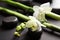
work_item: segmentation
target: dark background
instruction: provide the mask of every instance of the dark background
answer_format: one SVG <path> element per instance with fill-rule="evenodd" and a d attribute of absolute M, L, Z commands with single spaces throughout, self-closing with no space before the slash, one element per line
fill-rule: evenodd
<path fill-rule="evenodd" d="M 43 31 L 43 33 L 41 37 L 41 40 L 60 40 L 60 33 L 58 34 L 53 33 L 55 32 L 49 32 Z M 9 40 L 12 35 L 13 35 L 14 29 L 10 31 L 9 30 L 7 31 L 3 31 L 4 34 L 6 34 L 4 37 L 7 38 L 6 40 L 8 39 Z M 14 8 L 12 9 L 19 12 L 19 9 L 16 10 L 14 7 L 8 7 L 9 5 L 5 3 L 0 2 L 0 6 L 3 6 L 9 8 L 10 9 Z M 57 21 L 52 19 L 48 19 L 48 21 L 58 26 L 60 26 L 60 21 Z M 33 1 L 40 3 L 40 4 L 48 2 L 53 2 L 50 0 L 35 0 Z M 3 37 L 3 36 L 1 36 L 0 36 L 1 39 L 2 38 L 4 40 Z M 18 40 L 16 39 L 18 38 L 14 39 L 14 40 Z M 1 34 L 4 35 L 2 34 L 1 32 L 0 35 L 2 35 Z M 20 40 L 20 38 L 17 39 Z M 15 0 L 18 1 L 20 0 Z M 46 30 L 45 28 L 44 30 Z M 7 34 L 5 33 L 9 33 Z M 10 34 L 10 38 L 9 36 Z M 39 1 L 40 1 L 41 2 L 39 2 Z M 36 4 L 36 3 L 35 2 L 35 4 Z M 1 19 L 1 18 L 0 17 L 0 19 Z M 11 35 L 11 33 L 12 33 L 12 34 Z"/>

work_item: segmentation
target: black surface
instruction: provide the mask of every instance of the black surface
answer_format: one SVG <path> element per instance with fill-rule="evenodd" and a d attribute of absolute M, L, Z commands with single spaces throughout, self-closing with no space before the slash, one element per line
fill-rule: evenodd
<path fill-rule="evenodd" d="M 58 36 L 52 33 L 44 32 L 43 33 L 43 34 L 41 38 L 41 40 L 60 40 L 60 36 Z M 49 19 L 49 22 L 54 24 L 60 27 L 60 21 L 53 20 Z M 60 34 L 60 33 L 59 32 L 59 34 Z"/>
<path fill-rule="evenodd" d="M 13 33 L 15 31 L 15 29 L 9 30 L 8 31 L 5 30 L 5 31 L 0 30 L 0 40 L 10 40 L 11 38 L 14 38 L 14 40 L 22 40 L 23 39 L 24 40 L 24 37 L 21 39 L 21 37 L 17 37 L 15 38 L 13 37 Z M 52 33 L 49 33 L 49 32 L 43 32 L 43 33 L 40 40 L 60 40 L 60 37 Z M 60 21 L 53 20 L 49 19 L 49 22 L 53 23 L 53 24 L 60 26 Z M 5 6 L 6 7 L 6 4 L 4 2 L 3 5 L 2 5 L 2 2 L 0 2 L 0 6 Z M 28 40 L 28 38 L 26 40 Z M 9 7 L 8 8 L 9 8 Z M 12 8 L 11 8 L 12 9 Z M 15 9 L 14 9 L 15 10 Z M 0 18 L 1 19 L 1 18 Z M 13 40 L 13 39 L 12 40 Z"/>
<path fill-rule="evenodd" d="M 7 30 L 8 28 L 8 30 L 11 29 L 15 28 L 18 24 L 18 18 L 14 16 L 7 16 L 9 17 L 4 17 L 4 19 L 2 21 L 2 27 L 0 28 L 5 29 Z"/>
<path fill-rule="evenodd" d="M 52 33 L 46 32 L 44 31 L 42 35 L 40 40 L 60 40 L 60 36 Z M 60 21 L 59 21 L 48 19 L 49 22 L 54 24 L 58 26 L 60 26 Z M 28 36 L 27 39 L 28 40 Z M 60 34 L 60 33 L 59 32 L 59 34 Z M 19 38 L 19 40 L 20 40 L 20 39 Z"/>
<path fill-rule="evenodd" d="M 60 32 L 59 35 L 57 35 L 51 32 L 46 32 L 44 30 L 40 39 L 41 40 L 60 40 Z M 60 26 L 60 21 L 59 21 L 48 19 L 49 22 L 58 26 Z M 18 40 L 16 39 L 20 40 L 21 38 L 20 37 L 13 40 Z M 29 40 L 28 36 L 26 39 L 27 40 Z M 23 40 L 25 40 L 24 37 Z"/>

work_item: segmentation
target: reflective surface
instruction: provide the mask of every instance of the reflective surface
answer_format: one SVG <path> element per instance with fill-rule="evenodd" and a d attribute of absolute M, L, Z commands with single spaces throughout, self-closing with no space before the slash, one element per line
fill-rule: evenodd
<path fill-rule="evenodd" d="M 10 38 L 13 38 L 13 32 L 16 30 L 14 29 L 6 31 L 1 31 L 0 29 L 1 33 L 0 31 L 0 40 L 2 39 L 3 40 L 4 40 L 4 38 L 7 40 L 10 40 Z M 44 31 L 40 40 L 60 40 L 60 37 L 55 35 L 51 33 L 45 32 Z M 60 26 L 60 21 L 53 20 L 49 19 L 50 22 L 56 25 Z M 21 39 L 21 37 L 17 37 L 11 40 L 25 40 L 23 39 L 25 38 Z M 0 2 L 0 6 L 3 6 L 10 8 L 4 3 Z M 16 10 L 16 11 L 18 10 L 14 8 L 13 7 L 9 7 L 12 9 L 12 8 L 14 9 L 12 10 Z M 28 38 L 26 39 L 28 40 Z M 2 4 L 3 4 L 4 5 L 2 5 Z M 3 37 L 3 35 L 4 35 L 4 36 Z M 9 36 L 10 36 L 10 37 L 9 38 Z M 6 39 L 6 38 L 7 38 L 8 39 Z"/>

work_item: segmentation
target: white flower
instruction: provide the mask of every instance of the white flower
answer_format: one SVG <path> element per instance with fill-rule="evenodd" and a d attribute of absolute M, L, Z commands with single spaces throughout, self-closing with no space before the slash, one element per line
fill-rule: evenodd
<path fill-rule="evenodd" d="M 35 31 L 39 29 L 41 30 L 41 26 L 42 26 L 41 22 L 38 21 L 35 17 L 31 16 L 28 17 L 32 20 L 30 20 L 27 22 L 26 23 L 26 27 L 33 29 L 31 30 L 34 31 Z"/>
<path fill-rule="evenodd" d="M 49 2 L 48 2 L 46 3 L 45 3 L 41 5 L 40 4 L 40 8 L 41 8 L 45 11 L 47 12 L 51 12 L 52 9 Z M 40 10 L 41 10 L 42 9 L 40 9 Z"/>
<path fill-rule="evenodd" d="M 42 13 L 43 14 L 51 12 L 52 8 L 50 7 L 50 3 L 49 2 L 47 3 L 42 4 L 39 6 L 33 6 L 33 10 L 34 10 L 33 16 L 37 18 L 37 19 L 41 18 L 40 19 L 42 18 L 40 14 Z M 43 15 L 42 14 L 42 16 L 43 16 Z"/>

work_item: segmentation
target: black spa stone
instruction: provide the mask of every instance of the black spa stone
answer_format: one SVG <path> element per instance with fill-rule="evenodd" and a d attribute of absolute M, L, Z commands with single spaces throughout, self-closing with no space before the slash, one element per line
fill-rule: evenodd
<path fill-rule="evenodd" d="M 18 21 L 17 17 L 13 16 L 8 16 L 10 17 L 5 17 L 2 22 L 2 24 L 3 24 L 1 28 L 6 29 L 12 29 L 16 27 L 18 23 Z"/>
<path fill-rule="evenodd" d="M 42 28 L 38 29 L 37 31 L 33 31 L 30 29 L 28 29 L 28 34 L 27 32 L 28 39 L 33 40 L 39 40 L 41 37 L 43 30 L 42 32 Z M 40 31 L 40 29 L 41 29 L 41 30 Z"/>

